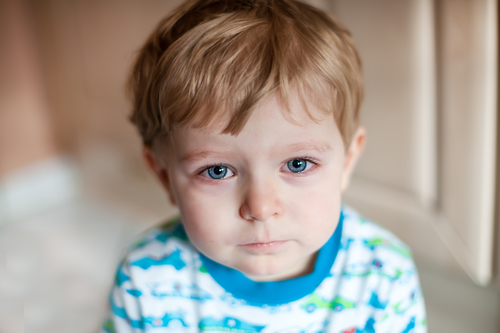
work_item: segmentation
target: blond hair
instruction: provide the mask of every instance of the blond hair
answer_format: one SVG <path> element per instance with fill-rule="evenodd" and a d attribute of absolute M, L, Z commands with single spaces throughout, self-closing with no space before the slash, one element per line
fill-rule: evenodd
<path fill-rule="evenodd" d="M 315 119 L 306 104 L 311 103 L 326 113 L 333 113 L 345 145 L 349 144 L 358 125 L 359 110 L 363 95 L 363 87 L 359 55 L 348 32 L 331 16 L 306 4 L 292 0 L 191 0 L 183 4 L 161 22 L 139 52 L 129 80 L 129 86 L 133 102 L 133 111 L 131 120 L 138 128 L 145 145 L 151 146 L 161 137 L 172 132 L 175 126 L 184 125 L 203 127 L 216 123 L 227 122 L 222 132 L 237 135 L 242 129 L 257 105 L 271 94 L 278 93 L 288 110 L 288 101 L 293 89 L 298 92 L 305 110 L 311 118 Z"/>

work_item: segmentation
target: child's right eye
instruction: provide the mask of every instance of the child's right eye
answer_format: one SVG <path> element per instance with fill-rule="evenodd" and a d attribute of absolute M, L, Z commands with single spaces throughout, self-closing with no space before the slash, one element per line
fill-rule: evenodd
<path fill-rule="evenodd" d="M 212 166 L 205 169 L 200 175 L 204 176 L 204 177 L 213 179 L 218 180 L 228 178 L 233 176 L 235 174 L 228 167 L 220 165 L 216 165 L 218 166 Z"/>

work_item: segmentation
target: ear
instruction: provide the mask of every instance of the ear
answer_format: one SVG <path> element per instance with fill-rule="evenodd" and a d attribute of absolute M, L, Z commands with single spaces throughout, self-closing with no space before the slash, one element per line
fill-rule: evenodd
<path fill-rule="evenodd" d="M 359 158 L 360 158 L 364 148 L 366 139 L 366 131 L 364 127 L 359 126 L 354 136 L 346 153 L 345 157 L 342 177 L 341 182 L 341 191 L 344 192 L 348 188 L 352 174 Z"/>
<path fill-rule="evenodd" d="M 166 190 L 168 194 L 170 200 L 173 205 L 177 205 L 176 202 L 175 197 L 172 190 L 171 184 L 167 170 L 163 163 L 157 160 L 152 151 L 150 147 L 144 146 L 143 151 L 143 157 L 146 163 L 150 170 L 154 172 Z"/>

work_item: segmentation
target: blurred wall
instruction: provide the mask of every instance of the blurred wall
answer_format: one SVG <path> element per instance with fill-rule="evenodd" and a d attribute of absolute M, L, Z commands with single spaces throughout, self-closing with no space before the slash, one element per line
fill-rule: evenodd
<path fill-rule="evenodd" d="M 141 145 L 139 137 L 127 118 L 131 108 L 126 98 L 124 85 L 134 55 L 158 21 L 181 2 L 177 0 L 140 2 L 128 0 L 122 1 L 5 0 L 0 2 L 0 92 L 0 178 L 23 166 L 27 166 L 58 154 L 68 152 L 79 156 L 83 165 L 89 161 L 88 153 L 106 147 L 138 160 Z"/>
<path fill-rule="evenodd" d="M 45 93 L 38 48 L 32 19 L 27 2 L 20 0 L 2 0 L 0 4 L 0 143 L 0 179 L 5 175 L 15 170 L 57 154 L 59 150 L 59 146 L 54 135 L 53 119 L 50 113 Z"/>
<path fill-rule="evenodd" d="M 181 0 L 120 1 L 50 0 L 24 0 L 29 3 L 40 49 L 40 61 L 52 118 L 56 140 L 63 152 L 69 152 L 76 160 L 84 182 L 85 190 L 134 203 L 146 211 L 160 211 L 170 216 L 172 210 L 159 183 L 153 177 L 142 161 L 141 153 L 142 145 L 139 135 L 128 119 L 131 107 L 125 92 L 125 84 L 135 53 L 162 18 L 180 4 Z"/>
<path fill-rule="evenodd" d="M 125 151 L 132 149 L 136 155 L 141 140 L 128 120 L 130 106 L 126 98 L 124 85 L 135 51 L 139 49 L 145 39 L 163 16 L 180 3 L 180 1 L 153 1 L 141 2 L 128 0 L 122 1 L 95 1 L 35 0 L 31 2 L 38 29 L 38 36 L 42 46 L 42 60 L 44 67 L 49 99 L 54 113 L 58 137 L 71 150 L 83 151 L 89 146 L 105 142 Z"/>

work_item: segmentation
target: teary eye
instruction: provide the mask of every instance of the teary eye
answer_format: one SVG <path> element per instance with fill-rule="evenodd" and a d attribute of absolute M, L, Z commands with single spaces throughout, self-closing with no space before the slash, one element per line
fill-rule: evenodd
<path fill-rule="evenodd" d="M 234 174 L 228 167 L 220 165 L 216 165 L 218 166 L 213 166 L 209 167 L 203 171 L 201 175 L 205 176 L 205 177 L 213 179 L 218 180 L 230 177 L 234 175 Z"/>
<path fill-rule="evenodd" d="M 308 169 L 308 164 L 312 164 L 310 162 L 304 159 L 294 159 L 289 161 L 288 160 L 287 165 L 289 170 L 294 173 L 300 173 Z"/>

